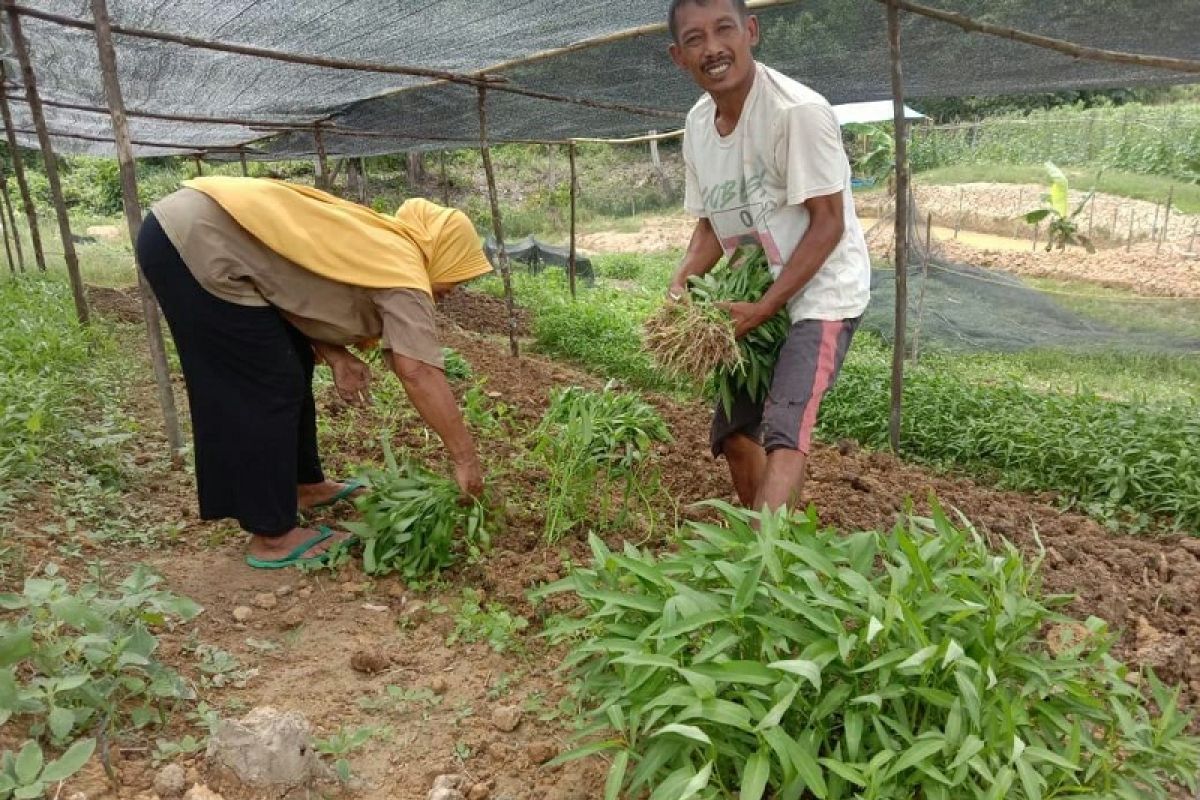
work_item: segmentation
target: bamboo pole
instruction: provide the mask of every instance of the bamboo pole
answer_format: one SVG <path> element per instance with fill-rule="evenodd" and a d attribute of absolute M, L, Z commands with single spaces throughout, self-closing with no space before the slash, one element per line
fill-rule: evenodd
<path fill-rule="evenodd" d="M 576 219 L 578 181 L 577 180 L 576 144 L 572 141 L 568 146 L 570 181 L 569 193 L 570 199 L 570 214 L 569 218 L 570 230 L 569 257 L 569 279 L 570 291 L 572 298 L 576 298 L 577 264 L 577 242 Z"/>
<path fill-rule="evenodd" d="M 248 163 L 245 150 L 239 150 L 239 159 L 242 176 L 247 177 L 249 176 Z"/>
<path fill-rule="evenodd" d="M 889 439 L 893 451 L 899 452 L 902 415 L 905 342 L 907 315 L 907 270 L 909 214 L 909 174 L 907 156 L 907 121 L 905 116 L 903 75 L 898 0 L 888 0 L 887 17 L 891 81 L 893 99 L 896 173 L 895 215 L 894 234 L 895 290 L 895 327 L 893 347 L 889 425 Z"/>
<path fill-rule="evenodd" d="M 443 206 L 450 207 L 449 184 L 447 170 L 447 158 L 445 149 L 439 152 L 440 174 Z"/>
<path fill-rule="evenodd" d="M 1200 60 L 1147 55 L 1108 50 L 1080 45 L 1067 41 L 974 20 L 963 14 L 939 9 L 903 0 L 875 0 L 890 5 L 894 2 L 900 9 L 954 25 L 969 33 L 981 33 L 1011 40 L 1062 53 L 1081 59 L 1156 68 L 1185 73 L 1200 73 Z"/>
<path fill-rule="evenodd" d="M 40 271 L 46 272 L 46 265 L 37 218 L 36 210 L 26 177 L 23 160 L 16 138 L 16 132 L 13 123 L 7 95 L 0 105 L 0 113 L 3 117 L 9 151 L 28 226 L 36 264 Z M 7 80 L 5 66 L 0 60 L 0 79 Z M 19 234 L 14 227 L 14 234 L 19 242 Z"/>
<path fill-rule="evenodd" d="M 25 272 L 26 268 L 20 234 L 17 227 L 8 191 L 8 173 L 0 170 L 0 198 L 3 204 L 3 212 L 5 216 L 5 225 L 12 234 L 13 245 L 16 251 L 17 263 L 21 272 Z"/>
<path fill-rule="evenodd" d="M 1174 184 L 1170 186 L 1165 208 L 1162 231 L 1157 243 L 1156 249 L 1156 253 L 1159 253 L 1168 236 L 1168 229 L 1173 201 Z"/>
<path fill-rule="evenodd" d="M 508 322 L 510 350 L 513 357 L 519 356 L 519 349 L 517 339 L 517 324 L 510 266 L 504 239 L 502 221 L 494 172 L 487 135 L 486 88 L 481 85 L 478 89 L 478 105 L 480 149 L 488 187 L 494 234 L 496 239 L 497 257 L 504 288 Z"/>
<path fill-rule="evenodd" d="M 1130 252 L 1132 244 L 1134 231 L 1134 209 L 1131 207 L 1129 218 L 1127 242 L 1126 243 L 1126 252 Z"/>
<path fill-rule="evenodd" d="M 329 191 L 329 173 L 327 155 L 323 136 L 320 125 L 314 125 L 312 130 L 316 150 L 317 160 L 317 165 L 316 188 L 326 191 Z"/>
<path fill-rule="evenodd" d="M 58 221 L 64 256 L 72 290 L 77 316 L 80 323 L 87 326 L 89 320 L 89 312 L 83 282 L 71 232 L 70 225 L 53 148 L 46 126 L 43 110 L 37 92 L 36 80 L 30 59 L 19 16 L 12 12 L 13 0 L 4 0 L 4 6 L 9 11 L 8 17 L 11 46 L 20 64 L 31 116 L 37 132 L 47 178 Z"/>
<path fill-rule="evenodd" d="M 9 223 L 8 219 L 4 219 L 2 222 L 5 252 L 7 263 L 10 269 L 10 273 L 15 277 L 17 273 L 17 267 L 13 255 L 10 240 L 10 233 L 15 233 Z M 2 182 L 2 187 L 6 192 L 7 186 L 7 180 L 5 176 Z M 22 272 L 24 271 L 22 266 Z"/>
<path fill-rule="evenodd" d="M 95 34 L 106 99 L 109 106 L 116 143 L 124 212 L 131 242 L 136 245 L 143 219 L 138 197 L 136 169 L 120 85 L 107 8 L 105 0 L 91 0 L 92 13 L 96 23 Z M 153 292 L 139 265 L 137 270 L 143 315 L 145 320 L 152 366 L 167 439 L 173 462 L 176 467 L 183 465 L 183 439 L 174 397 L 159 311 Z"/>
<path fill-rule="evenodd" d="M 962 187 L 960 187 L 958 202 L 958 208 L 953 238 L 956 240 L 958 239 L 962 223 L 964 191 Z"/>
<path fill-rule="evenodd" d="M 195 177 L 203 177 L 203 169 L 201 156 L 198 154 L 194 154 L 192 158 L 193 158 L 194 165 L 196 173 Z"/>
<path fill-rule="evenodd" d="M 1114 242 L 1119 242 L 1117 230 L 1119 206 L 1114 206 L 1112 222 L 1109 229 L 1109 239 Z"/>
<path fill-rule="evenodd" d="M 914 363 L 919 362 L 919 342 L 923 324 L 926 292 L 928 283 L 928 269 L 932 251 L 932 213 L 928 212 L 927 217 L 925 235 L 925 245 L 922 260 L 922 283 L 919 294 L 916 324 L 914 328 L 912 343 L 912 359 Z"/>
<path fill-rule="evenodd" d="M 1032 240 L 1031 252 L 1036 252 L 1040 233 L 1040 222 L 1035 224 Z"/>

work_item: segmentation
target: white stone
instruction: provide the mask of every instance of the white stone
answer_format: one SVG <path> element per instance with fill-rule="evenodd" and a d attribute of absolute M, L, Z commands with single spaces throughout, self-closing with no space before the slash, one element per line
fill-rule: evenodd
<path fill-rule="evenodd" d="M 210 740 L 207 752 L 208 760 L 232 771 L 242 783 L 252 787 L 298 786 L 321 774 L 320 763 L 312 744 L 311 727 L 303 715 L 296 712 L 282 712 L 270 707 L 257 707 L 240 720 L 221 720 Z"/>

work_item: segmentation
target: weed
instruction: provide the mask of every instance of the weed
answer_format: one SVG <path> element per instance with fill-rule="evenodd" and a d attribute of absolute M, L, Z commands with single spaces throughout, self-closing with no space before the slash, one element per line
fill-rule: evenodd
<path fill-rule="evenodd" d="M 315 749 L 322 754 L 334 757 L 333 769 L 338 778 L 344 783 L 348 783 L 352 776 L 351 765 L 347 756 L 352 752 L 360 748 L 377 733 L 377 729 L 363 726 L 352 730 L 342 727 L 328 737 L 315 739 L 313 743 Z"/>
<path fill-rule="evenodd" d="M 485 641 L 499 654 L 510 650 L 523 651 L 524 647 L 519 637 L 528 626 L 528 621 L 523 617 L 514 615 L 499 603 L 488 603 L 486 608 L 482 607 L 480 594 L 475 589 L 463 588 L 462 601 L 455 617 L 455 627 L 446 640 L 449 646 L 461 642 L 471 643 Z"/>

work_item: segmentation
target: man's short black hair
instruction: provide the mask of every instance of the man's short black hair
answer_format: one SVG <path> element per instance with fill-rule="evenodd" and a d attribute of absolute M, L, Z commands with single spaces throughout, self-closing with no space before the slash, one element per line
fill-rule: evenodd
<path fill-rule="evenodd" d="M 680 7 L 691 4 L 706 5 L 715 0 L 671 0 L 668 12 L 668 28 L 673 40 L 678 43 L 677 13 Z M 744 19 L 748 17 L 750 13 L 745 0 L 730 0 L 735 11 Z"/>

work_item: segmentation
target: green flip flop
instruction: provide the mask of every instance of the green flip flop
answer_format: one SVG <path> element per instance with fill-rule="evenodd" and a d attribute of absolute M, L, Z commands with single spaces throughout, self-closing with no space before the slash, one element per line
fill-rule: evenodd
<path fill-rule="evenodd" d="M 328 500 L 311 505 L 308 509 L 326 508 L 351 498 L 354 492 L 366 487 L 366 483 L 358 478 L 348 481 L 340 491 Z"/>
<path fill-rule="evenodd" d="M 340 542 L 325 551 L 315 556 L 304 558 L 303 554 L 333 537 L 336 533 L 326 526 L 320 526 L 317 534 L 297 547 L 286 556 L 280 559 L 266 560 L 250 555 L 245 556 L 246 564 L 256 569 L 262 569 L 273 570 L 302 565 L 309 566 L 323 565 L 339 548 L 344 543 Z"/>

